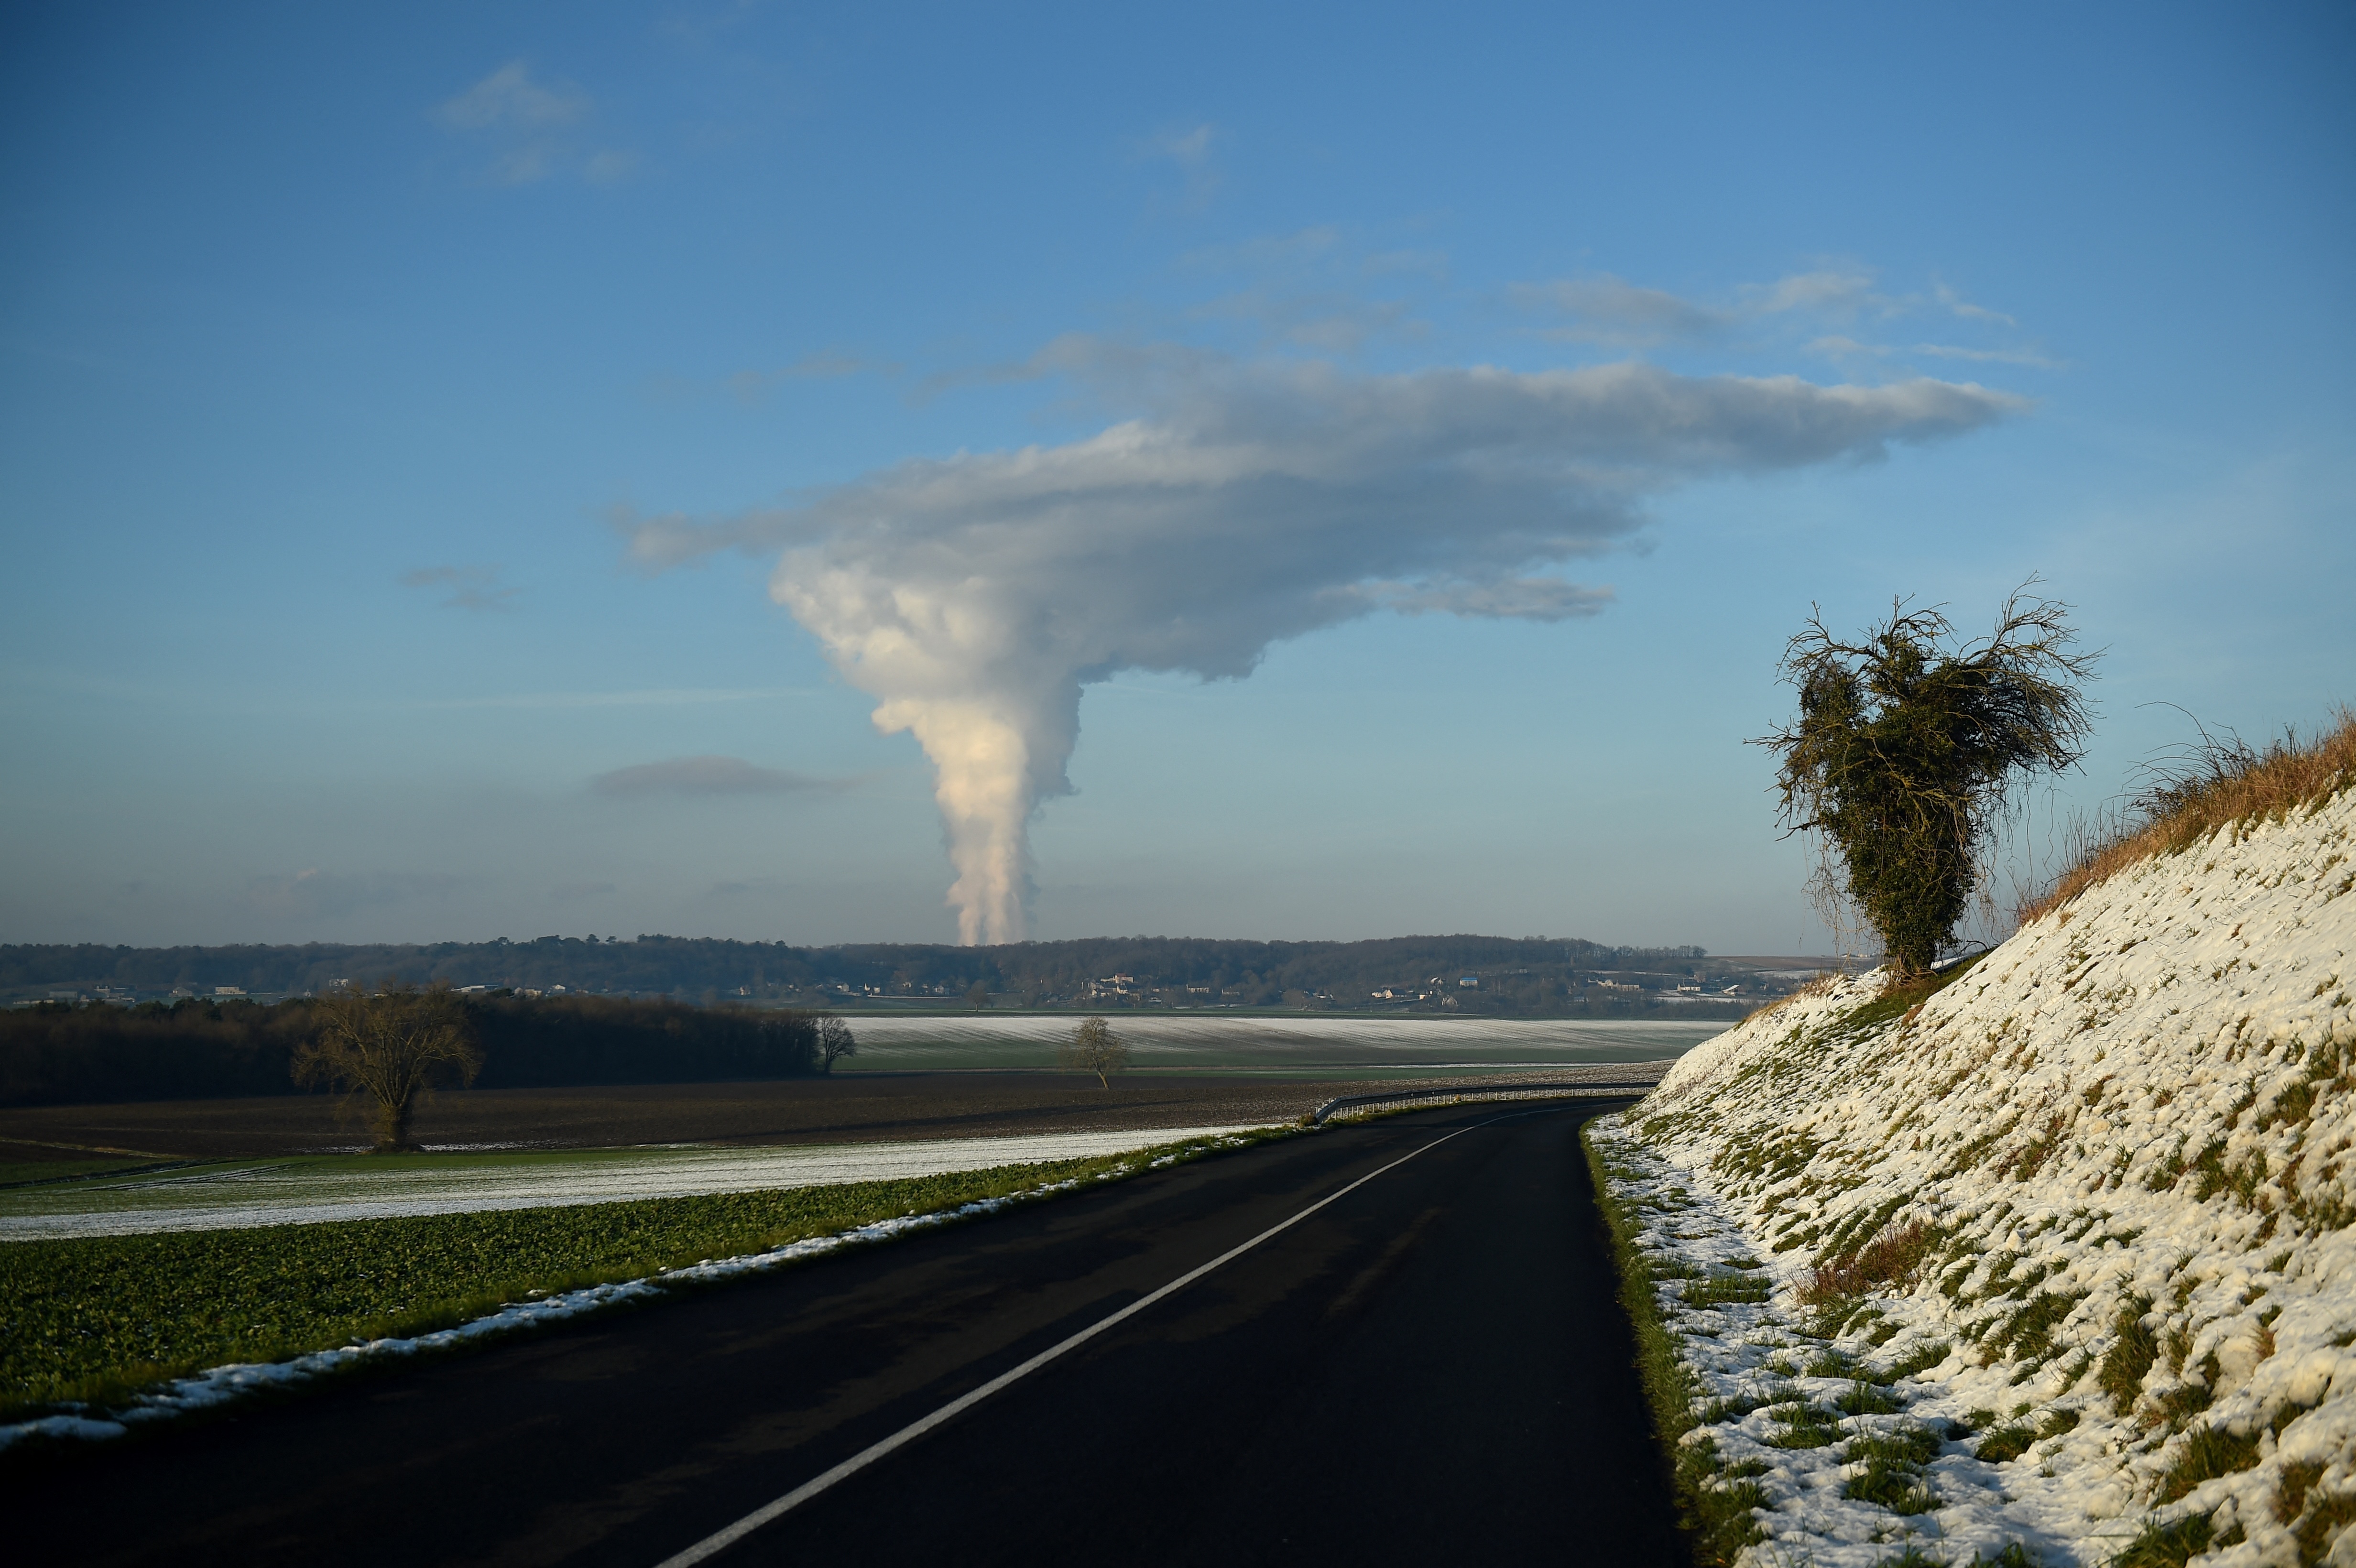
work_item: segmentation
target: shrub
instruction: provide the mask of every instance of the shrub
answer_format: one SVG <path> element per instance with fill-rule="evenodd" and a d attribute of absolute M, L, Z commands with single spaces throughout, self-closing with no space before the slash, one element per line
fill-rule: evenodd
<path fill-rule="evenodd" d="M 1799 691 L 1800 714 L 1791 724 L 1756 741 L 1778 753 L 1781 820 L 1789 831 L 1820 834 L 1815 896 L 1831 915 L 1852 904 L 1880 937 L 1897 979 L 1927 972 L 1953 939 L 1979 876 L 1979 860 L 2018 776 L 2074 765 L 2091 720 L 2080 691 L 2097 656 L 2072 652 L 2066 604 L 2025 597 L 2027 584 L 2002 606 L 1994 634 L 1985 643 L 1954 647 L 1953 625 L 1938 609 L 1907 612 L 1902 602 L 1858 644 L 1837 641 L 1816 615 L 1786 645 L 1780 673 Z"/>

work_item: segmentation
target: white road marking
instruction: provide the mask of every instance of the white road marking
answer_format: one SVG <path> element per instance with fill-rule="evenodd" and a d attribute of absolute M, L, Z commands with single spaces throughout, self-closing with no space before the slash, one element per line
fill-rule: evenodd
<path fill-rule="evenodd" d="M 689 1568 L 712 1557 L 762 1527 L 1052 1361 L 1255 1248 L 1376 1178 L 1462 1134 L 1498 1122 L 1542 1113 L 1522 1112 L 1488 1119 L 1441 1136 L 1360 1178 L 1227 1252 L 1181 1276 L 878 1442 L 781 1497 L 659 1563 L 658 1568 Z"/>

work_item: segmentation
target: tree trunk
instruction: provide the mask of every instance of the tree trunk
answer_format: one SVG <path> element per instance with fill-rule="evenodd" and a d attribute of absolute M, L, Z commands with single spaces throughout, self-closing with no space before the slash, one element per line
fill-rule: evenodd
<path fill-rule="evenodd" d="M 396 1099 L 380 1098 L 376 1119 L 376 1153 L 404 1152 L 412 1147 L 411 1134 L 413 1116 L 413 1097 L 403 1095 Z"/>

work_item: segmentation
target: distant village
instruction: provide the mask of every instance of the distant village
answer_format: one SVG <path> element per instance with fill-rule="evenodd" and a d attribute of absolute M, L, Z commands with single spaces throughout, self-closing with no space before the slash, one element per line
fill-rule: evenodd
<path fill-rule="evenodd" d="M 883 944 L 828 949 L 660 937 L 600 942 L 595 937 L 383 949 L 325 947 L 196 949 L 0 948 L 0 1007 L 271 1004 L 399 978 L 449 985 L 461 995 L 660 997 L 701 1006 L 906 1010 L 1205 1010 L 1626 1017 L 1663 1013 L 1705 1018 L 1743 1012 L 1783 995 L 1839 962 L 1815 958 L 1710 956 L 1699 949 L 1630 949 L 1558 939 L 1410 938 L 1356 944 L 1258 944 L 1150 939 L 976 949 Z M 1128 965 L 1086 965 L 1092 948 Z"/>

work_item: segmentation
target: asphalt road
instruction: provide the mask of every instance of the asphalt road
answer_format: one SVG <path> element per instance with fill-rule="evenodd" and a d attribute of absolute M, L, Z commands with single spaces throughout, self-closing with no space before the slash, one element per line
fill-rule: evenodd
<path fill-rule="evenodd" d="M 109 1445 L 0 1463 L 11 1559 L 25 1563 L 657 1565 L 987 1382 L 1373 1173 L 1371 1179 L 716 1552 L 712 1563 L 1671 1563 L 1682 1560 L 1575 1131 L 1589 1105 L 1464 1107 L 1387 1119 L 1200 1162 L 1013 1214 L 670 1301 Z"/>

